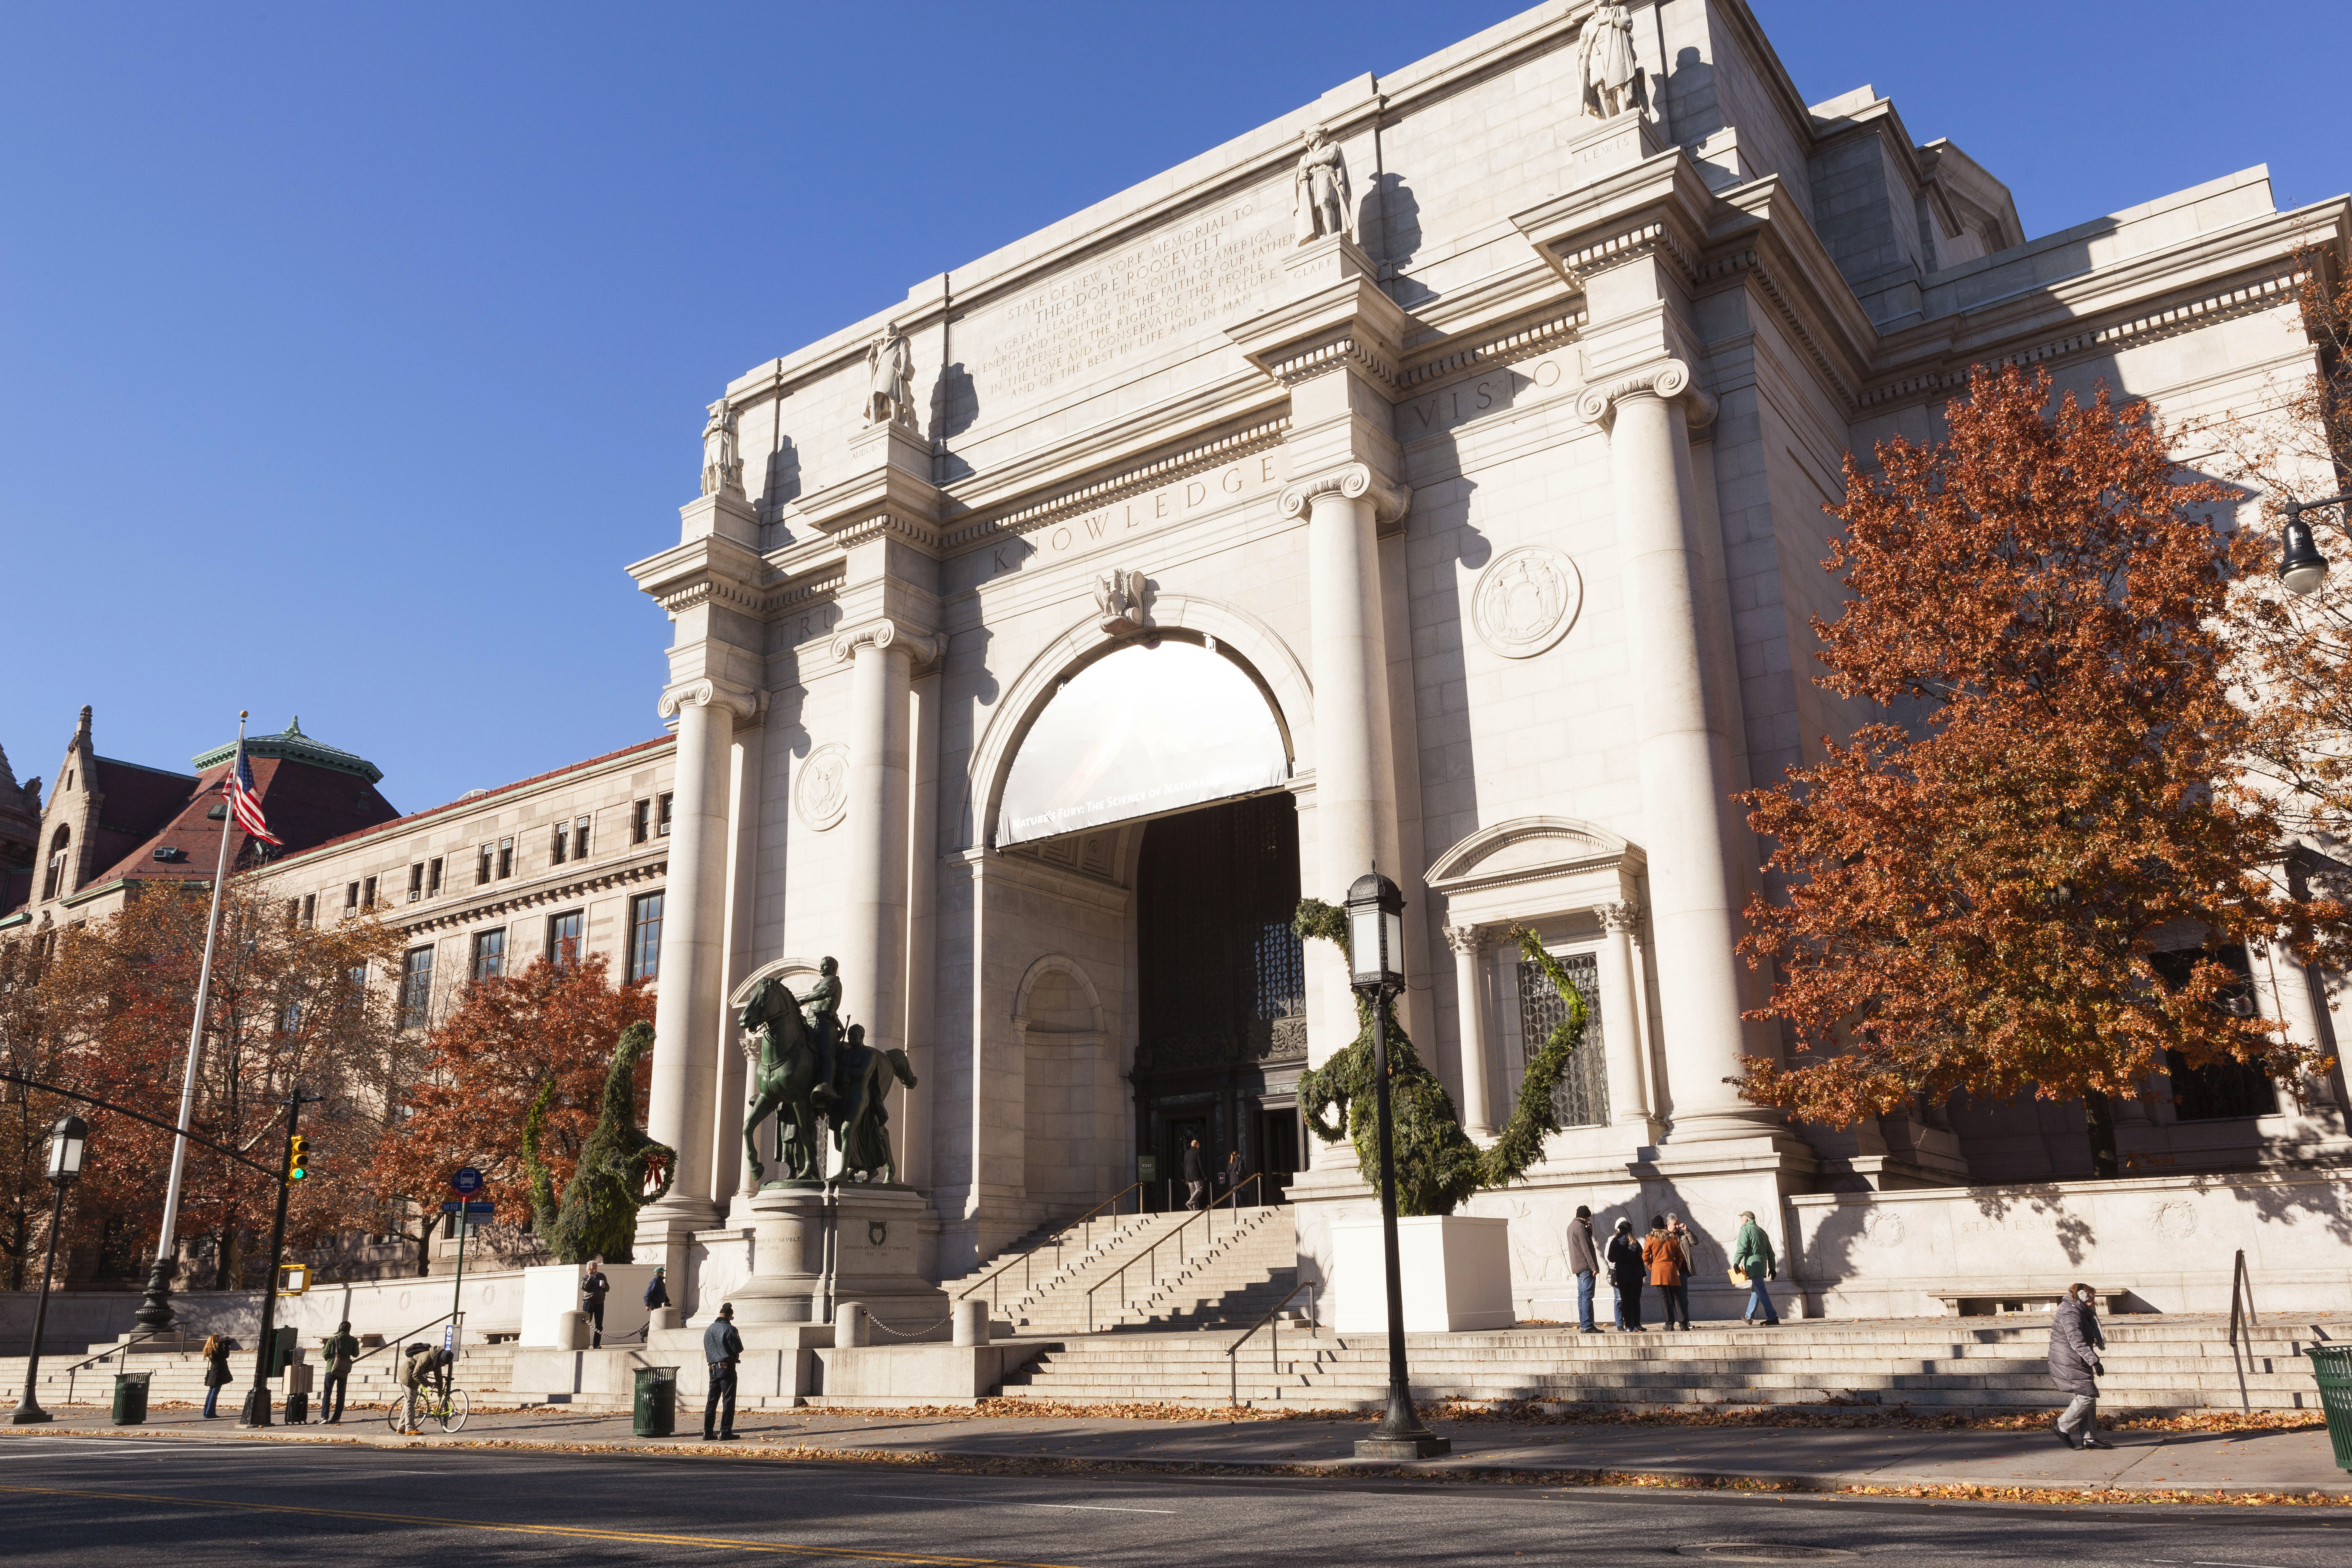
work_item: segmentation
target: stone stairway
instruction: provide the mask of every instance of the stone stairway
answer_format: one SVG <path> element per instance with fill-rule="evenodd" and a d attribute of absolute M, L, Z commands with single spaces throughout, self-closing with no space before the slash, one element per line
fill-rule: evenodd
<path fill-rule="evenodd" d="M 92 1346 L 77 1350 L 45 1352 L 37 1396 L 42 1405 L 111 1405 L 115 1375 L 119 1371 L 149 1372 L 149 1405 L 203 1404 L 205 1361 L 196 1352 L 158 1353 L 134 1349 L 127 1356 L 118 1352 L 90 1365 L 76 1365 L 109 1347 Z M 456 1371 L 456 1384 L 466 1389 L 473 1408 L 509 1408 L 541 1401 L 511 1393 L 514 1352 L 510 1344 L 464 1346 Z M 365 1357 L 353 1366 L 346 1403 L 346 1421 L 353 1411 L 381 1414 L 398 1390 L 395 1346 Z M 251 1384 L 254 1352 L 247 1347 L 231 1355 L 233 1381 L 222 1393 L 218 1409 L 233 1418 Z M 21 1397 L 27 1358 L 0 1358 L 0 1394 L 12 1404 Z M 305 1344 L 312 1362 L 313 1408 L 322 1383 L 314 1344 Z M 271 1381 L 273 1407 L 283 1415 L 286 1384 L 283 1377 Z"/>
<path fill-rule="evenodd" d="M 2063 1405 L 2048 1382 L 2046 1325 L 1976 1326 L 1975 1321 L 1940 1319 L 1866 1322 L 1787 1322 L 1778 1329 L 1726 1328 L 1629 1336 L 1542 1330 L 1408 1336 L 1415 1397 L 1601 1404 L 1672 1407 L 1850 1405 L 1906 1405 L 1921 1411 L 2036 1409 Z M 1376 1408 L 1386 1400 L 1386 1346 L 1381 1337 L 1283 1328 L 1277 1348 L 1262 1330 L 1230 1364 L 1224 1351 L 1236 1334 L 1192 1332 L 1100 1335 L 1066 1340 L 1004 1384 L 1005 1397 L 1091 1404 L 1144 1402 L 1223 1405 L 1234 1384 L 1243 1402 L 1335 1409 Z M 2233 1354 L 2222 1320 L 2156 1318 L 2107 1320 L 2102 1401 L 2110 1407 L 2237 1408 L 2242 1399 L 2255 1408 L 2313 1408 L 2317 1399 L 2305 1348 L 2315 1336 L 2307 1325 L 2263 1329 Z"/>
<path fill-rule="evenodd" d="M 1015 1262 L 1019 1247 L 944 1287 L 952 1300 L 977 1287 L 992 1300 L 992 1317 L 1002 1331 L 1026 1338 L 1150 1329 L 1196 1329 L 1253 1322 L 1286 1292 L 1295 1279 L 1295 1232 L 1289 1208 L 1273 1205 L 1194 1214 L 1152 1214 L 1096 1222 L 1090 1237 L 1065 1232 L 1057 1265 L 1050 1232 L 1024 1265 Z"/>

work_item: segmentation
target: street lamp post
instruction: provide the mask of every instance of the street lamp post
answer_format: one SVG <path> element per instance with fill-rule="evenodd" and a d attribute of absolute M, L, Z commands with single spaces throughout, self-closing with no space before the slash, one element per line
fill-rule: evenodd
<path fill-rule="evenodd" d="M 1386 1024 L 1389 999 L 1404 989 L 1402 898 L 1395 884 L 1374 869 L 1353 882 L 1347 898 L 1351 987 L 1370 1000 L 1374 1024 L 1374 1082 L 1379 1157 L 1390 1369 L 1388 1409 L 1370 1437 L 1357 1441 L 1354 1451 L 1359 1458 L 1420 1459 L 1449 1454 L 1451 1440 L 1433 1435 L 1420 1422 L 1410 1394 L 1404 1334 Z"/>
<path fill-rule="evenodd" d="M 2317 548 L 2310 524 L 2301 515 L 2306 511 L 2352 503 L 2352 491 L 2313 501 L 2287 500 L 2279 576 L 2283 585 L 2300 597 L 2317 592 L 2328 574 L 2330 563 Z M 2352 534 L 2352 528 L 2339 519 L 2339 525 Z"/>
<path fill-rule="evenodd" d="M 36 1392 L 47 1306 L 67 1187 L 80 1174 L 88 1139 L 88 1125 L 79 1118 L 69 1115 L 60 1119 L 51 1129 L 48 1178 L 56 1188 L 40 1294 L 38 1298 L 22 1399 L 12 1415 L 12 1424 L 48 1423 L 53 1417 L 37 1403 Z"/>

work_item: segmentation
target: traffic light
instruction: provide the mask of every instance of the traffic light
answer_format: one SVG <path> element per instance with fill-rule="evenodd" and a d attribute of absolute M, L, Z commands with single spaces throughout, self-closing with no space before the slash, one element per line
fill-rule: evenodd
<path fill-rule="evenodd" d="M 288 1155 L 285 1179 L 290 1183 L 305 1180 L 309 1173 L 309 1140 L 305 1136 L 298 1134 L 291 1138 Z"/>

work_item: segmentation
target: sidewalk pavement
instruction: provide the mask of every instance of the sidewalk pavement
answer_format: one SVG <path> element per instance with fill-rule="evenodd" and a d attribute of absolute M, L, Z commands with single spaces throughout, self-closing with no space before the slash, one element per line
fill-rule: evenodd
<path fill-rule="evenodd" d="M 1611 1484 L 1756 1484 L 1819 1490 L 1921 1488 L 2227 1495 L 2317 1494 L 2352 1502 L 2352 1476 L 2336 1467 L 2326 1432 L 2109 1432 L 2113 1451 L 2070 1451 L 2048 1432 L 1646 1426 L 1563 1426 L 1436 1419 L 1430 1426 L 1454 1443 L 1451 1458 L 1408 1468 L 1412 1473 L 1472 1479 L 1477 1471 L 1562 1472 L 1562 1485 L 1606 1473 Z M 696 1448 L 753 1458 L 763 1451 L 807 1459 L 826 1449 L 868 1462 L 1001 1462 L 1008 1468 L 1104 1465 L 1174 1469 L 1198 1466 L 1294 1476 L 1398 1468 L 1355 1462 L 1351 1445 L 1371 1429 L 1363 1420 L 1173 1420 L 963 1415 L 961 1412 L 828 1409 L 743 1412 L 738 1444 L 700 1443 L 696 1411 L 680 1406 L 677 1436 L 635 1439 L 625 1414 L 562 1408 L 476 1412 L 459 1435 L 406 1439 L 390 1430 L 381 1409 L 352 1410 L 342 1424 L 270 1427 L 271 1439 L 381 1445 L 544 1447 L 568 1451 Z M 207 1421 L 194 1410 L 159 1410 L 140 1426 L 114 1427 L 102 1409 L 71 1407 L 48 1425 L 0 1429 L 0 1436 L 70 1434 L 221 1438 L 249 1436 L 228 1416 Z"/>

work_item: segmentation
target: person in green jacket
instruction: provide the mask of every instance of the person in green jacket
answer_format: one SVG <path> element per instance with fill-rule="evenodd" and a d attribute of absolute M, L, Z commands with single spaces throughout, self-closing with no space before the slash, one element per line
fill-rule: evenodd
<path fill-rule="evenodd" d="M 1767 1281 L 1777 1273 L 1777 1258 L 1768 1236 L 1757 1223 L 1753 1211 L 1742 1211 L 1742 1224 L 1734 1247 L 1733 1266 L 1748 1277 L 1751 1293 L 1743 1314 L 1743 1322 L 1776 1327 L 1780 1321 L 1769 1293 Z"/>
<path fill-rule="evenodd" d="M 351 1334 L 349 1321 L 339 1323 L 336 1332 L 322 1341 L 320 1360 L 326 1370 L 320 1402 L 320 1413 L 322 1424 L 339 1424 L 344 1407 L 352 1368 L 362 1349 L 358 1340 Z"/>

